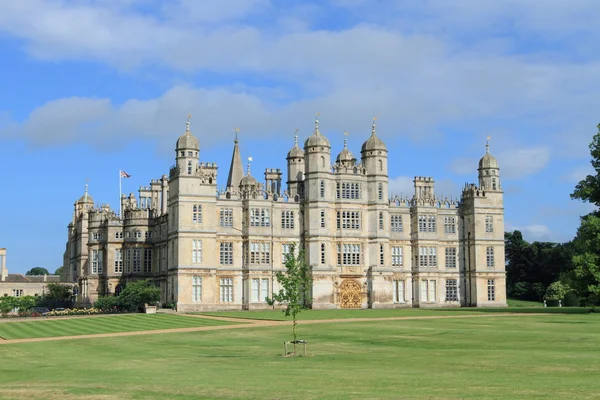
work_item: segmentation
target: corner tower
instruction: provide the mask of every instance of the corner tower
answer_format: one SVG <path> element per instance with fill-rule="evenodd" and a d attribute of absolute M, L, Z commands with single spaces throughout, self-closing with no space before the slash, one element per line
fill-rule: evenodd
<path fill-rule="evenodd" d="M 186 123 L 186 132 L 177 140 L 176 147 L 176 164 L 181 174 L 193 175 L 198 167 L 199 153 L 199 142 L 197 138 L 190 133 L 190 119 L 191 115 L 188 115 Z"/>
<path fill-rule="evenodd" d="M 369 203 L 387 204 L 388 200 L 388 151 L 386 145 L 376 134 L 376 126 L 375 122 L 376 118 L 373 118 L 371 135 L 368 140 L 364 142 L 361 148 L 361 154 L 362 164 L 365 169 L 369 179 L 368 188 L 368 199 Z"/>
<path fill-rule="evenodd" d="M 305 157 L 304 153 L 298 144 L 298 135 L 296 130 L 294 146 L 288 153 L 286 158 L 287 162 L 287 191 L 289 196 L 293 197 L 301 192 L 301 187 L 303 184 L 305 168 Z"/>

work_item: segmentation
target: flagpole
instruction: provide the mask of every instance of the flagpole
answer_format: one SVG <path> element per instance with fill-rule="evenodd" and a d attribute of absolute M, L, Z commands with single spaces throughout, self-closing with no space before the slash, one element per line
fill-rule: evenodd
<path fill-rule="evenodd" d="M 121 170 L 119 170 L 119 217 L 122 218 L 122 178 Z"/>

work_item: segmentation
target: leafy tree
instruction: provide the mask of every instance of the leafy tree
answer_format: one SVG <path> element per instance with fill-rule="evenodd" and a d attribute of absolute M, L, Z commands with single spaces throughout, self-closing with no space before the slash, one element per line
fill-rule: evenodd
<path fill-rule="evenodd" d="M 61 275 L 64 269 L 64 266 L 61 266 L 59 267 L 55 270 L 54 275 Z"/>
<path fill-rule="evenodd" d="M 0 297 L 0 312 L 4 317 L 16 307 L 16 300 L 17 298 L 10 296 L 2 296 L 4 297 Z"/>
<path fill-rule="evenodd" d="M 570 195 L 572 199 L 576 199 L 593 204 L 600 207 L 600 124 L 597 125 L 598 132 L 593 137 L 592 141 L 589 146 L 591 157 L 591 164 L 597 174 L 593 175 L 589 175 L 578 183 L 575 188 L 574 192 Z"/>
<path fill-rule="evenodd" d="M 27 277 L 28 276 L 43 275 L 48 275 L 50 274 L 47 269 L 40 267 L 35 267 L 26 272 Z"/>
<path fill-rule="evenodd" d="M 281 286 L 279 293 L 273 294 L 273 299 L 268 299 L 269 304 L 273 304 L 275 300 L 280 303 L 286 304 L 286 308 L 282 310 L 286 316 L 292 316 L 293 324 L 293 335 L 294 355 L 296 354 L 297 334 L 297 314 L 307 308 L 310 296 L 310 289 L 312 285 L 310 266 L 306 263 L 304 251 L 300 251 L 297 257 L 295 253 L 296 244 L 291 244 L 289 253 L 286 256 L 285 266 L 286 272 L 284 273 L 280 271 L 276 275 L 278 281 Z"/>
<path fill-rule="evenodd" d="M 142 309 L 145 304 L 156 304 L 160 299 L 160 289 L 155 284 L 148 280 L 140 280 L 138 281 L 128 283 L 121 293 L 118 297 L 118 303 L 120 308 L 127 311 L 136 311 Z"/>
<path fill-rule="evenodd" d="M 556 281 L 549 285 L 546 291 L 545 298 L 548 300 L 562 300 L 571 289 L 568 285 L 561 281 Z"/>
<path fill-rule="evenodd" d="M 61 302 L 62 301 L 71 301 L 73 296 L 73 290 L 72 286 L 58 283 L 48 283 L 46 287 L 45 296 L 48 299 Z"/>

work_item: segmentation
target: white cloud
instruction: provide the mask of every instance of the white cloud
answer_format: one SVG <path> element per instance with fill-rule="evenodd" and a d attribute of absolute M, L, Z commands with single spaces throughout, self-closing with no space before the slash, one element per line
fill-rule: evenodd
<path fill-rule="evenodd" d="M 548 164 L 550 160 L 550 149 L 544 145 L 539 147 L 518 149 L 506 151 L 498 155 L 498 160 L 502 179 L 519 179 L 526 176 L 536 174 L 545 168 Z"/>
<path fill-rule="evenodd" d="M 561 176 L 561 179 L 566 182 L 573 183 L 575 184 L 586 178 L 589 175 L 595 175 L 596 173 L 591 165 L 587 165 L 583 166 L 579 166 L 569 171 L 565 174 Z"/>
<path fill-rule="evenodd" d="M 512 231 L 517 230 L 521 231 L 525 240 L 529 242 L 538 241 L 552 241 L 557 240 L 558 235 L 555 234 L 548 226 L 541 224 L 533 224 L 521 226 L 510 226 L 508 223 L 507 226 L 506 231 Z"/>
<path fill-rule="evenodd" d="M 399 176 L 394 178 L 389 179 L 388 188 L 391 196 L 400 195 L 411 198 L 414 194 L 414 182 L 413 184 L 414 177 L 404 176 Z M 441 199 L 446 198 L 450 199 L 451 198 L 456 199 L 460 198 L 461 191 L 460 190 L 460 186 L 453 181 L 449 180 L 441 180 L 435 182 L 434 191 L 436 196 L 437 196 Z"/>

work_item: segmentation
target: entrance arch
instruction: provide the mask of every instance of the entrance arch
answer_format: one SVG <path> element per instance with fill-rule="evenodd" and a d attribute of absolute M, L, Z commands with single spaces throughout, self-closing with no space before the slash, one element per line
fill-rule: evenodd
<path fill-rule="evenodd" d="M 123 287 L 121 285 L 117 285 L 115 289 L 115 296 L 119 296 L 120 295 L 122 290 L 123 290 Z"/>
<path fill-rule="evenodd" d="M 341 282 L 339 295 L 341 308 L 352 309 L 361 308 L 362 302 L 362 293 L 361 286 L 359 282 L 353 279 L 346 279 Z"/>

